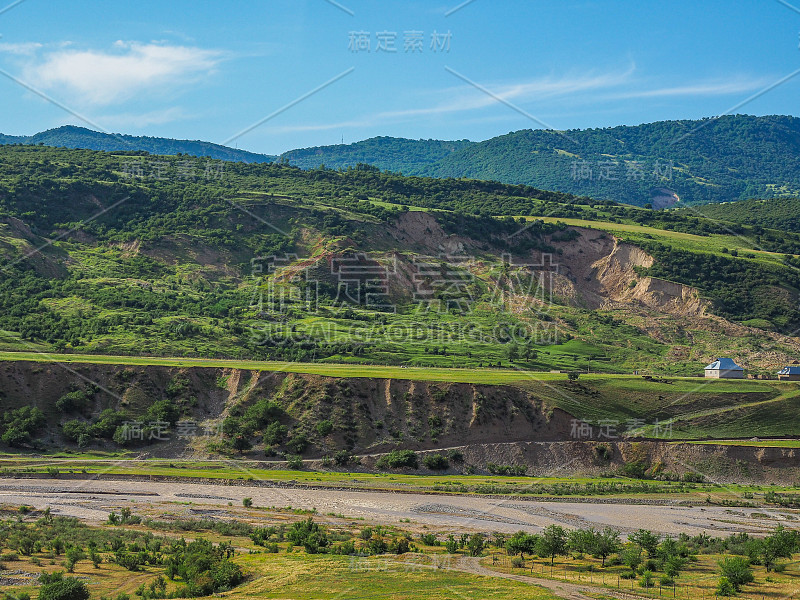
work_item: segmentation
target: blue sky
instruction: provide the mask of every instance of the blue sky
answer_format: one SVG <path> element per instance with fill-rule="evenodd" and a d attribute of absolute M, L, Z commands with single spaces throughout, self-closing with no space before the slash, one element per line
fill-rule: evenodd
<path fill-rule="evenodd" d="M 297 147 L 355 141 L 377 135 L 423 138 L 480 140 L 520 129 L 548 126 L 559 129 L 597 127 L 718 115 L 728 111 L 753 114 L 798 114 L 800 75 L 778 82 L 800 69 L 800 10 L 780 0 L 696 1 L 657 2 L 553 0 L 549 2 L 488 0 L 450 0 L 407 1 L 385 0 L 294 0 L 216 1 L 24 0 L 0 14 L 0 133 L 28 134 L 65 124 L 83 125 L 115 132 L 226 142 L 251 151 L 277 153 Z M 761 95 L 733 111 L 734 107 L 763 91 Z"/>

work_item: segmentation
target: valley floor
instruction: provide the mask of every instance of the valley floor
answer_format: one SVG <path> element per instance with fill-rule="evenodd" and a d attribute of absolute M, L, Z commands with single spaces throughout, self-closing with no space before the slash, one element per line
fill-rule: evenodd
<path fill-rule="evenodd" d="M 174 516 L 190 517 L 231 518 L 241 513 L 242 499 L 251 498 L 255 507 L 291 507 L 295 509 L 313 510 L 322 515 L 339 515 L 346 520 L 363 520 L 369 523 L 392 524 L 417 532 L 430 528 L 438 531 L 513 532 L 521 530 L 537 532 L 552 524 L 575 527 L 612 527 L 625 533 L 644 528 L 666 534 L 711 532 L 718 536 L 739 532 L 766 534 L 781 522 L 795 522 L 800 512 L 792 509 L 752 508 L 729 508 L 708 506 L 654 505 L 645 500 L 616 504 L 569 502 L 540 502 L 517 498 L 464 497 L 441 494 L 392 493 L 380 491 L 337 489 L 303 489 L 287 487 L 257 487 L 167 482 L 73 480 L 23 480 L 0 479 L 0 502 L 15 505 L 32 505 L 40 510 L 50 506 L 54 514 L 69 516 L 100 523 L 106 521 L 109 513 L 127 506 L 142 515 L 168 512 Z"/>

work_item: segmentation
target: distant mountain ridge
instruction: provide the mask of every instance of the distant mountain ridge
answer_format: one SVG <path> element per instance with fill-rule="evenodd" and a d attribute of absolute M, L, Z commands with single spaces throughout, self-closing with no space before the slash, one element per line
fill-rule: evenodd
<path fill-rule="evenodd" d="M 0 134 L 0 144 L 41 144 L 49 146 L 106 151 L 146 151 L 152 154 L 165 155 L 185 154 L 224 160 L 252 163 L 273 162 L 276 156 L 260 154 L 199 140 L 181 140 L 165 138 L 102 133 L 82 127 L 68 125 L 52 129 L 29 136 L 12 136 Z"/>
<path fill-rule="evenodd" d="M 108 151 L 135 150 L 164 155 L 185 154 L 247 163 L 282 161 L 304 169 L 325 168 L 340 169 L 366 164 L 397 173 L 442 178 L 482 179 L 517 184 L 597 199 L 661 208 L 673 205 L 709 204 L 757 198 L 800 197 L 800 117 L 733 115 L 699 120 L 663 121 L 641 125 L 579 130 L 521 130 L 476 143 L 465 139 L 453 141 L 376 137 L 353 143 L 295 149 L 277 157 L 249 152 L 206 142 L 106 134 L 75 126 L 60 127 L 30 136 L 0 135 L 0 144 L 24 143 Z"/>
<path fill-rule="evenodd" d="M 445 142 L 381 137 L 350 144 L 294 150 L 283 154 L 281 158 L 303 168 L 354 166 L 358 161 L 408 175 L 480 179 L 525 185 L 604 200 L 612 200 L 642 206 L 649 203 L 658 208 L 680 201 L 686 204 L 703 204 L 754 198 L 790 197 L 800 195 L 800 119 L 789 116 L 767 116 L 731 115 L 712 119 L 655 122 L 642 125 L 558 132 L 550 130 L 521 130 L 480 142 Z M 410 158 L 403 153 L 413 148 L 414 155 Z"/>
<path fill-rule="evenodd" d="M 287 161 L 291 164 L 306 169 L 317 168 L 322 165 L 335 169 L 353 167 L 360 163 L 373 165 L 383 170 L 406 174 L 420 174 L 432 165 L 463 149 L 476 144 L 468 140 L 446 141 L 429 139 L 423 140 L 379 136 L 353 143 L 297 149 L 282 154 L 280 158 Z"/>

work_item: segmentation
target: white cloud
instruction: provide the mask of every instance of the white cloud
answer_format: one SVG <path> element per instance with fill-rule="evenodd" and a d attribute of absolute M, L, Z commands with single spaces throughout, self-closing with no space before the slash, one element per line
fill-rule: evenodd
<path fill-rule="evenodd" d="M 700 82 L 687 85 L 640 90 L 632 90 L 619 93 L 613 97 L 621 99 L 646 98 L 688 96 L 713 96 L 737 94 L 751 92 L 769 85 L 773 81 L 766 78 L 749 79 L 738 77 L 732 80 L 720 81 Z"/>
<path fill-rule="evenodd" d="M 474 111 L 495 105 L 503 106 L 499 99 L 523 103 L 561 97 L 586 91 L 617 87 L 627 82 L 635 69 L 632 64 L 626 71 L 601 74 L 572 75 L 558 78 L 550 77 L 499 85 L 478 83 L 493 94 L 492 95 L 466 84 L 435 91 L 435 95 L 448 99 L 432 105 L 418 108 L 379 112 L 358 119 L 329 123 L 284 126 L 270 129 L 270 133 L 285 133 L 315 131 L 376 126 L 388 123 L 399 123 L 412 121 L 419 117 Z"/>
<path fill-rule="evenodd" d="M 31 63 L 25 68 L 25 78 L 33 84 L 43 88 L 71 92 L 86 104 L 105 105 L 126 100 L 144 93 L 154 93 L 173 90 L 177 86 L 192 82 L 213 71 L 223 57 L 222 52 L 194 47 L 149 43 L 127 42 L 117 41 L 112 51 L 62 49 L 46 54 L 42 59 Z"/>
<path fill-rule="evenodd" d="M 440 89 L 428 95 L 428 104 L 414 108 L 372 113 L 356 119 L 325 123 L 278 126 L 268 130 L 273 134 L 373 127 L 389 124 L 410 122 L 421 117 L 458 113 L 474 113 L 469 122 L 485 122 L 490 116 L 478 117 L 478 111 L 495 105 L 505 108 L 499 99 L 515 104 L 535 114 L 539 105 L 551 112 L 555 105 L 562 110 L 566 102 L 571 105 L 591 105 L 595 114 L 599 109 L 599 104 L 627 100 L 667 97 L 720 96 L 748 93 L 762 88 L 770 83 L 770 78 L 755 78 L 738 75 L 727 78 L 692 82 L 680 86 L 647 87 L 646 81 L 634 77 L 635 65 L 631 64 L 627 69 L 602 73 L 571 74 L 560 77 L 545 77 L 510 83 L 496 83 L 475 81 L 493 95 L 466 84 Z M 439 101 L 435 98 L 446 98 Z"/>
<path fill-rule="evenodd" d="M 26 43 L 0 43 L 0 52 L 17 55 L 28 56 L 33 55 L 44 46 L 42 44 L 33 42 L 28 42 Z"/>

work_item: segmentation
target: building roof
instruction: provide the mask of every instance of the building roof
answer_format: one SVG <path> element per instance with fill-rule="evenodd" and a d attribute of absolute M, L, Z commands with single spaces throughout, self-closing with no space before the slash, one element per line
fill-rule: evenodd
<path fill-rule="evenodd" d="M 704 368 L 707 370 L 720 370 L 729 371 L 733 370 L 738 371 L 743 371 L 743 368 L 735 363 L 732 359 L 725 357 L 720 357 L 710 364 Z"/>
<path fill-rule="evenodd" d="M 787 366 L 780 370 L 777 374 L 782 375 L 800 375 L 800 365 L 793 365 L 791 366 Z"/>

